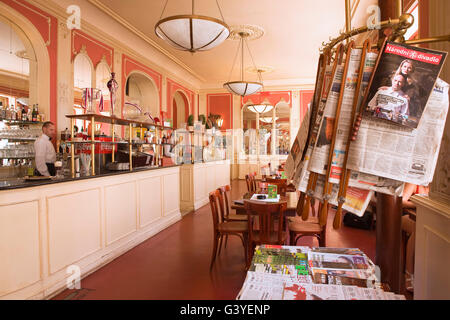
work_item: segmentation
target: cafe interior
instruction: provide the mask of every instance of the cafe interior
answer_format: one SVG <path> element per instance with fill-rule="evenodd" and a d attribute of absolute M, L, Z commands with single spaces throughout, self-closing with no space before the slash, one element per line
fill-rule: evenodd
<path fill-rule="evenodd" d="M 450 299 L 450 220 L 450 123 L 445 126 L 433 181 L 405 197 L 379 194 L 371 198 L 361 218 L 337 206 L 315 200 L 285 175 L 291 151 L 314 102 L 317 83 L 317 63 L 325 47 L 335 45 L 332 40 L 366 25 L 370 19 L 401 23 L 406 15 L 411 23 L 402 35 L 403 42 L 449 52 L 449 0 L 244 0 L 129 0 L 0 0 L 0 299 L 92 300 L 96 299 L 235 300 L 243 285 L 256 245 L 278 245 L 361 249 L 381 270 L 381 281 L 408 299 Z M 49 144 L 55 149 L 54 174 L 41 176 L 37 168 L 37 142 L 49 120 L 56 131 Z M 387 29 L 375 27 L 345 38 L 360 47 L 367 38 L 377 45 Z M 439 77 L 449 83 L 450 68 L 447 60 Z M 256 201 L 275 192 L 278 202 Z M 79 276 L 78 286 L 67 285 L 72 276 Z"/>

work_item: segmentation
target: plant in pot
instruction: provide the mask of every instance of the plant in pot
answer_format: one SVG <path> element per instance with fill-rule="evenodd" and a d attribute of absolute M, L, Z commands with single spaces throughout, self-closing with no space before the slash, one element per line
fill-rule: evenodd
<path fill-rule="evenodd" d="M 194 127 L 193 128 L 194 124 L 194 117 L 191 113 L 191 116 L 190 114 L 187 120 L 188 125 L 188 129 L 189 131 L 193 131 Z"/>
<path fill-rule="evenodd" d="M 205 129 L 206 123 L 206 118 L 204 114 L 202 114 L 198 116 L 198 122 L 199 120 L 202 124 L 202 131 L 206 130 Z"/>

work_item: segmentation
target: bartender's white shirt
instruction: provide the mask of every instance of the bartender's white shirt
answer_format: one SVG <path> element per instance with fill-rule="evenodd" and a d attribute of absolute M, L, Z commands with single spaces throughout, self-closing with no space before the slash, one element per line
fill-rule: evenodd
<path fill-rule="evenodd" d="M 51 176 L 45 163 L 55 163 L 56 159 L 56 153 L 52 143 L 49 138 L 46 134 L 42 134 L 34 143 L 35 153 L 35 158 L 36 168 L 42 176 Z"/>

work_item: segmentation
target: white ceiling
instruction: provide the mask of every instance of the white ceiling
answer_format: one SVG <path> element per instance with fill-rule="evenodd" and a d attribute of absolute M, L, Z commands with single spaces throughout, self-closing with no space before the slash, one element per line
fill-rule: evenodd
<path fill-rule="evenodd" d="M 345 0 L 218 0 L 226 23 L 230 26 L 247 24 L 262 27 L 266 33 L 259 39 L 249 42 L 249 46 L 257 66 L 269 66 L 274 68 L 274 72 L 263 74 L 263 78 L 266 85 L 283 83 L 290 84 L 314 84 L 319 49 L 323 41 L 328 41 L 329 37 L 338 35 L 339 30 L 343 29 L 345 18 Z M 174 49 L 154 34 L 154 27 L 161 15 L 166 0 L 98 0 L 183 62 L 206 81 L 204 87 L 221 87 L 223 82 L 228 80 L 239 41 L 227 40 L 219 46 L 209 51 L 192 54 Z M 169 0 L 163 17 L 180 14 L 187 14 L 191 12 L 191 0 Z M 195 0 L 195 13 L 220 18 L 215 0 Z M 231 81 L 239 79 L 239 64 L 236 63 Z M 256 74 L 245 73 L 246 80 L 252 81 L 256 80 Z M 246 50 L 245 68 L 253 65 Z"/>

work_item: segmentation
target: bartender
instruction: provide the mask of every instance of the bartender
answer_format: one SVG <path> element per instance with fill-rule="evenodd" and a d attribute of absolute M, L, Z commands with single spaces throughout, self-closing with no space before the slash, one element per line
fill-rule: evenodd
<path fill-rule="evenodd" d="M 56 131 L 55 125 L 52 122 L 48 121 L 43 124 L 42 129 L 42 135 L 36 140 L 34 144 L 35 152 L 36 175 L 45 176 L 55 176 L 56 172 L 55 168 L 56 154 L 53 144 L 51 143 L 51 139 L 55 137 Z"/>

